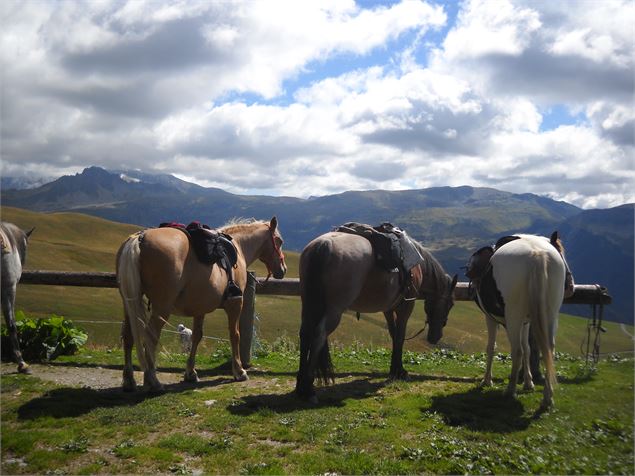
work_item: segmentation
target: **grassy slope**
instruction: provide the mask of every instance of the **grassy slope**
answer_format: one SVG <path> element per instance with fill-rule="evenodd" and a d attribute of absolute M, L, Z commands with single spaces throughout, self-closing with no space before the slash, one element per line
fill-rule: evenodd
<path fill-rule="evenodd" d="M 115 223 L 85 215 L 69 213 L 42 214 L 3 206 L 1 213 L 3 220 L 13 222 L 25 229 L 36 226 L 28 251 L 27 269 L 73 270 L 80 271 L 114 271 L 114 256 L 121 242 L 138 227 Z M 88 331 L 90 341 L 94 344 L 116 345 L 122 316 L 121 303 L 117 290 L 103 289 L 21 285 L 18 292 L 17 309 L 23 309 L 28 315 L 41 316 L 53 313 L 65 316 L 77 322 Z M 257 296 L 256 309 L 260 317 L 259 332 L 263 340 L 272 341 L 282 335 L 296 338 L 300 322 L 300 298 Z M 473 303 L 457 302 L 451 315 L 441 344 L 467 352 L 479 352 L 485 349 L 486 331 L 483 316 Z M 333 336 L 333 340 L 343 344 L 359 341 L 372 346 L 390 346 L 382 314 L 363 315 L 359 323 L 352 313 L 347 313 Z M 562 314 L 558 335 L 558 349 L 578 355 L 581 342 L 586 335 L 587 319 Z M 632 350 L 634 342 L 615 324 L 606 322 L 608 332 L 602 335 L 602 352 Z M 207 316 L 204 335 L 227 338 L 226 319 L 222 310 Z M 409 327 L 409 336 L 424 326 L 423 303 L 418 302 Z M 290 277 L 297 277 L 298 253 L 286 253 Z M 418 337 L 406 343 L 406 349 L 420 351 L 427 349 L 424 338 Z M 166 333 L 161 339 L 169 349 L 175 343 L 175 337 Z M 262 263 L 258 262 L 252 267 L 260 277 L 267 272 Z M 181 321 L 189 326 L 190 319 L 173 316 L 171 321 L 174 325 Z M 505 337 L 498 338 L 500 350 L 506 351 L 508 347 Z M 213 340 L 206 340 L 204 346 L 211 349 Z M 79 321 L 107 321 L 109 324 L 85 322 Z M 633 326 L 626 326 L 629 332 L 633 332 Z"/>

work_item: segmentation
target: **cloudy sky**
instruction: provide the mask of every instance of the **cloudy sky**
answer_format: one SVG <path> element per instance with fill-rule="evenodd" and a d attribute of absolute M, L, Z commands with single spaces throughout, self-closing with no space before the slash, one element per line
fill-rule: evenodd
<path fill-rule="evenodd" d="M 90 165 L 167 172 L 190 181 L 243 194 L 310 196 L 365 189 L 407 189 L 451 185 L 486 186 L 513 192 L 533 192 L 584 207 L 608 207 L 635 201 L 634 114 L 634 43 L 635 3 L 630 0 L 523 1 L 481 0 L 459 2 L 429 1 L 382 2 L 333 0 L 309 1 L 100 1 L 0 1 L 1 117 L 2 176 L 54 177 L 75 173 Z"/>

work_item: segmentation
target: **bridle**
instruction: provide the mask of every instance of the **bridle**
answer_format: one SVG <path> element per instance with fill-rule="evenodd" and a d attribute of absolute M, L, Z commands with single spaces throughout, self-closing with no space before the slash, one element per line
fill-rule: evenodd
<path fill-rule="evenodd" d="M 275 255 L 276 255 L 282 265 L 284 262 L 284 255 L 282 251 L 280 246 L 278 246 L 275 240 L 275 231 L 269 226 L 268 228 Z M 273 272 L 268 262 L 265 261 L 265 264 L 267 267 L 268 274 L 265 283 L 269 280 L 273 273 Z"/>

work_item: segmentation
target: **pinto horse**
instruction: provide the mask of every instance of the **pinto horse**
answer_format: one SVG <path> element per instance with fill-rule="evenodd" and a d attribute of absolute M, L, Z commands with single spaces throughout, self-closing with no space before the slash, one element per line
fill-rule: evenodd
<path fill-rule="evenodd" d="M 138 359 L 144 374 L 144 386 L 155 392 L 163 388 L 156 375 L 156 350 L 161 330 L 171 313 L 193 316 L 192 342 L 184 376 L 185 381 L 198 381 L 195 362 L 197 347 L 202 337 L 204 315 L 218 308 L 224 308 L 228 318 L 232 355 L 232 373 L 236 381 L 247 380 L 248 376 L 241 363 L 239 351 L 239 319 L 243 304 L 242 295 L 226 299 L 225 293 L 228 283 L 227 273 L 218 266 L 204 264 L 199 261 L 187 235 L 178 229 L 168 227 L 149 229 L 132 235 L 121 246 L 117 255 L 117 279 L 124 306 L 124 320 L 122 335 L 125 362 L 123 372 L 123 389 L 130 392 L 136 388 L 132 363 L 132 346 L 136 346 Z M 238 258 L 233 274 L 234 280 L 243 293 L 247 282 L 247 269 L 257 258 L 265 263 L 271 275 L 278 279 L 283 278 L 287 269 L 281 248 L 283 241 L 279 231 L 277 219 L 273 217 L 270 222 L 258 221 L 238 221 L 222 227 L 218 230 L 231 236 L 236 249 Z M 145 294 L 151 311 L 148 319 L 143 298 Z"/>
<path fill-rule="evenodd" d="M 515 235 L 512 240 L 496 248 L 493 254 L 485 248 L 478 251 L 471 259 L 468 269 L 472 268 L 475 260 L 479 260 L 484 249 L 487 253 L 495 282 L 504 303 L 504 308 L 493 314 L 504 314 L 504 324 L 511 347 L 512 369 L 506 394 L 514 396 L 516 392 L 517 376 L 522 365 L 524 389 L 530 391 L 534 389 L 531 371 L 529 337 L 530 329 L 543 358 L 546 375 L 541 408 L 546 409 L 553 405 L 553 389 L 556 384 L 556 377 L 554 363 L 555 335 L 559 310 L 564 297 L 573 293 L 573 279 L 564 256 L 564 249 L 556 232 L 549 238 L 523 234 Z M 490 313 L 487 303 L 484 303 L 488 333 L 487 356 L 485 375 L 481 386 L 492 386 L 492 363 L 498 323 Z"/>
<path fill-rule="evenodd" d="M 392 352 L 390 372 L 391 378 L 404 378 L 408 375 L 403 367 L 402 354 L 407 322 L 414 308 L 414 300 L 403 299 L 398 273 L 388 272 L 377 265 L 371 242 L 362 236 L 339 232 L 329 232 L 315 239 L 306 246 L 300 257 L 300 288 L 302 304 L 302 320 L 300 334 L 300 360 L 295 394 L 316 403 L 314 381 L 316 376 L 326 383 L 333 380 L 333 371 L 327 337 L 338 327 L 343 312 L 348 309 L 360 312 L 383 312 L 392 341 Z M 418 265 L 423 278 L 416 295 L 424 298 L 428 329 L 427 340 L 431 343 L 437 343 L 442 336 L 442 330 L 447 321 L 448 314 L 454 302 L 453 291 L 457 281 L 446 274 L 439 262 L 420 244 L 413 241 L 424 261 Z"/>
<path fill-rule="evenodd" d="M 18 366 L 18 373 L 30 374 L 31 370 L 23 358 L 20 349 L 15 318 L 15 302 L 17 285 L 21 277 L 26 258 L 27 242 L 34 228 L 29 231 L 25 232 L 15 225 L 7 222 L 0 222 L 1 262 L 0 282 L 2 311 L 4 315 L 12 348 L 13 357 Z"/>

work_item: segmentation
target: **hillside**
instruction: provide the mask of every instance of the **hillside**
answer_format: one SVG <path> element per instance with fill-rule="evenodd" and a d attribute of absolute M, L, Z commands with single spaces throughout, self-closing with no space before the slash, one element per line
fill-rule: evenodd
<path fill-rule="evenodd" d="M 36 227 L 28 248 L 27 269 L 43 269 L 89 271 L 114 271 L 116 250 L 122 241 L 139 227 L 112 222 L 78 213 L 61 213 L 43 214 L 2 206 L 1 219 L 13 222 L 24 228 Z M 119 342 L 119 328 L 122 318 L 121 300 L 116 289 L 21 285 L 18 291 L 17 308 L 25 311 L 28 315 L 43 316 L 53 313 L 65 316 L 77 322 L 89 332 L 89 343 L 116 346 Z M 257 296 L 256 309 L 259 316 L 258 336 L 271 343 L 282 336 L 292 339 L 297 339 L 301 307 L 299 298 L 291 297 Z M 486 331 L 482 313 L 470 302 L 457 302 L 451 313 L 441 344 L 445 347 L 470 352 L 480 352 L 485 349 Z M 364 314 L 358 322 L 352 313 L 346 313 L 333 338 L 344 345 L 360 341 L 373 346 L 389 347 L 390 343 L 383 316 L 379 314 Z M 558 341 L 558 349 L 578 355 L 581 343 L 586 334 L 586 319 L 564 315 L 560 322 Z M 632 340 L 616 325 L 607 322 L 608 332 L 602 337 L 602 352 L 632 350 Z M 222 311 L 216 311 L 205 320 L 204 335 L 227 338 L 227 321 Z M 424 325 L 423 302 L 419 302 L 410 320 L 408 334 L 412 335 Z M 285 251 L 288 268 L 288 277 L 298 277 L 298 254 Z M 423 338 L 407 341 L 405 349 L 420 351 L 429 349 Z M 176 342 L 173 335 L 164 334 L 161 341 L 168 349 Z M 174 316 L 169 321 L 174 325 L 183 322 L 190 327 L 191 319 Z M 260 277 L 267 273 L 262 263 L 258 262 L 252 267 Z M 212 351 L 217 343 L 212 339 L 203 342 L 204 351 Z M 509 347 L 501 333 L 498 349 L 505 350 Z M 584 315 L 590 315 L 585 308 Z"/>

